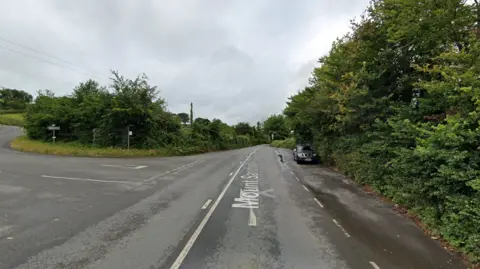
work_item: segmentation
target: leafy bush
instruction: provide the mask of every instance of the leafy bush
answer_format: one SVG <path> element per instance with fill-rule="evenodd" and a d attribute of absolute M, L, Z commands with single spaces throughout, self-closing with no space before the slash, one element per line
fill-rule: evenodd
<path fill-rule="evenodd" d="M 324 163 L 330 163 L 359 182 L 368 184 L 397 203 L 407 206 L 433 231 L 467 254 L 475 262 L 480 262 L 480 142 L 478 134 L 480 130 L 480 47 L 479 4 L 475 1 L 413 1 L 375 0 L 360 21 L 352 23 L 352 32 L 336 41 L 328 55 L 320 59 L 321 66 L 314 69 L 310 85 L 289 99 L 284 113 L 288 125 L 294 130 L 297 141 L 314 141 L 319 156 Z M 281 146 L 283 141 L 273 141 L 272 146 Z"/>
<path fill-rule="evenodd" d="M 271 142 L 271 146 L 276 147 L 282 148 L 291 149 L 295 148 L 295 139 L 293 138 L 287 138 L 283 140 L 275 140 Z"/>
<path fill-rule="evenodd" d="M 66 144 L 70 147 L 76 147 L 127 148 L 129 142 L 130 148 L 143 149 L 156 149 L 176 155 L 180 155 L 244 147 L 266 142 L 265 137 L 258 126 L 253 128 L 247 123 L 241 123 L 236 126 L 230 126 L 217 119 L 212 120 L 201 118 L 196 118 L 191 125 L 186 125 L 185 113 L 180 113 L 184 118 L 167 111 L 165 100 L 158 97 L 156 87 L 149 85 L 146 76 L 141 76 L 133 80 L 127 79 L 114 72 L 113 83 L 107 87 L 100 86 L 97 82 L 90 80 L 75 88 L 72 95 L 68 96 L 57 97 L 50 91 L 40 91 L 32 104 L 27 107 L 25 128 L 28 136 L 31 140 L 51 141 L 53 133 L 46 128 L 54 124 L 61 128 L 56 133 L 56 141 Z M 130 130 L 132 135 L 128 136 Z"/>

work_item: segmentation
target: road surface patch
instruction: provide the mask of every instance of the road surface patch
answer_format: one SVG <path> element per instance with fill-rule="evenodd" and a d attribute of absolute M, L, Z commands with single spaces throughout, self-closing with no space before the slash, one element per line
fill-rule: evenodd
<path fill-rule="evenodd" d="M 204 162 L 204 160 L 196 160 L 196 161 L 186 164 L 182 166 L 177 167 L 171 170 L 169 170 L 165 172 L 160 173 L 149 178 L 144 180 L 144 182 L 150 182 L 155 180 L 159 178 L 175 172 L 179 172 L 189 168 L 197 164 Z"/>
<path fill-rule="evenodd" d="M 255 148 L 241 164 L 234 174 L 232 176 L 207 213 L 201 222 L 188 241 L 183 249 L 170 268 L 171 269 L 178 269 L 187 255 L 190 250 L 202 231 L 218 205 L 224 196 L 227 190 L 230 186 L 239 172 L 250 158 L 260 147 Z"/>

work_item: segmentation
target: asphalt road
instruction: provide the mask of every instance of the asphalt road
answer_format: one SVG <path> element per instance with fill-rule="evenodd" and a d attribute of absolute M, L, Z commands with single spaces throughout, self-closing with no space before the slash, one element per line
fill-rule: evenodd
<path fill-rule="evenodd" d="M 298 165 L 293 162 L 290 151 L 263 146 L 185 157 L 120 159 L 45 156 L 15 152 L 8 148 L 8 142 L 21 132 L 13 127 L 0 126 L 0 190 L 0 268 L 100 268 L 104 269 L 163 268 L 348 268 L 356 269 L 467 268 L 460 260 L 422 232 L 410 221 L 392 210 L 391 206 L 363 192 L 358 186 L 334 171 L 315 165 Z"/>

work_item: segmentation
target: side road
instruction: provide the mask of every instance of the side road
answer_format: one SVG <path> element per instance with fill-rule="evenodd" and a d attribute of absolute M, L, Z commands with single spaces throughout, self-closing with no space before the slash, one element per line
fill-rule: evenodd
<path fill-rule="evenodd" d="M 421 265 L 425 268 L 467 268 L 457 255 L 449 252 L 436 241 L 432 239 L 416 226 L 412 221 L 393 210 L 393 205 L 383 202 L 376 197 L 366 194 L 361 187 L 343 175 L 328 168 L 316 165 L 298 165 L 294 161 L 290 150 L 280 149 L 279 151 L 282 155 L 285 163 L 289 166 L 302 183 L 312 190 L 316 198 L 326 211 L 343 226 L 345 230 L 363 246 L 370 249 L 376 260 L 381 263 L 386 253 L 390 254 L 389 261 L 396 260 L 406 268 L 417 268 Z M 417 255 L 411 255 L 413 249 Z"/>

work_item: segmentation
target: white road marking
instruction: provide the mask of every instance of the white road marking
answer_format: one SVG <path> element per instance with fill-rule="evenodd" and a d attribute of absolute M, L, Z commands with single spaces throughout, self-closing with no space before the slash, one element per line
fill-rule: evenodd
<path fill-rule="evenodd" d="M 229 176 L 233 175 L 233 173 L 232 171 L 229 175 Z"/>
<path fill-rule="evenodd" d="M 267 190 L 266 190 L 259 192 L 259 194 L 270 198 L 275 198 L 275 195 L 273 194 L 269 194 L 274 191 L 273 189 L 269 189 Z"/>
<path fill-rule="evenodd" d="M 57 176 L 41 175 L 42 178 L 62 179 L 66 180 L 81 181 L 95 182 L 108 183 L 114 183 L 129 184 L 138 185 L 138 183 L 134 182 L 123 181 L 105 180 L 92 179 L 84 178 L 63 177 Z"/>
<path fill-rule="evenodd" d="M 256 216 L 253 211 L 253 208 L 251 207 L 250 206 L 249 219 L 248 225 L 251 226 L 256 226 L 257 222 Z"/>
<path fill-rule="evenodd" d="M 128 169 L 132 169 L 136 170 L 141 169 L 148 167 L 149 166 L 140 165 L 142 166 L 134 165 L 119 165 L 107 164 L 103 164 L 100 166 L 107 167 L 121 168 Z"/>
<path fill-rule="evenodd" d="M 292 171 L 289 172 L 293 175 L 294 175 L 294 172 Z"/>
<path fill-rule="evenodd" d="M 138 166 L 133 169 L 138 169 L 136 170 L 141 169 L 148 167 L 149 166 Z"/>
<path fill-rule="evenodd" d="M 376 269 L 380 269 L 380 268 L 375 262 L 371 261 L 369 263 Z"/>
<path fill-rule="evenodd" d="M 323 204 L 316 198 L 314 198 L 314 199 L 321 208 L 324 208 Z"/>
<path fill-rule="evenodd" d="M 306 191 L 310 192 L 310 191 L 304 184 L 303 187 Z"/>
<path fill-rule="evenodd" d="M 12 237 L 8 237 L 5 239 L 10 240 L 15 239 Z"/>
<path fill-rule="evenodd" d="M 204 162 L 204 160 L 199 160 L 192 162 L 182 166 L 177 167 L 171 170 L 166 171 L 153 176 L 145 180 L 144 181 L 144 182 L 148 182 L 153 181 L 161 177 L 174 172 L 178 172 L 184 170 L 197 164 L 200 163 Z"/>
<path fill-rule="evenodd" d="M 245 164 L 249 159 L 260 147 L 258 147 L 253 151 L 251 152 L 245 160 L 241 164 L 222 191 L 199 225 L 190 238 L 183 249 L 170 268 L 173 269 L 178 269 L 181 265 L 183 261 L 192 247 L 198 237 L 215 210 L 218 205 L 237 175 Z"/>
<path fill-rule="evenodd" d="M 294 178 L 299 182 L 300 182 L 299 178 L 297 177 Z"/>
<path fill-rule="evenodd" d="M 211 202 L 212 200 L 213 199 L 208 199 L 205 203 L 201 208 L 202 210 L 207 208 Z"/>
<path fill-rule="evenodd" d="M 339 224 L 337 220 L 333 219 L 332 221 L 340 228 L 345 235 L 346 237 L 350 237 L 350 234 Z"/>

